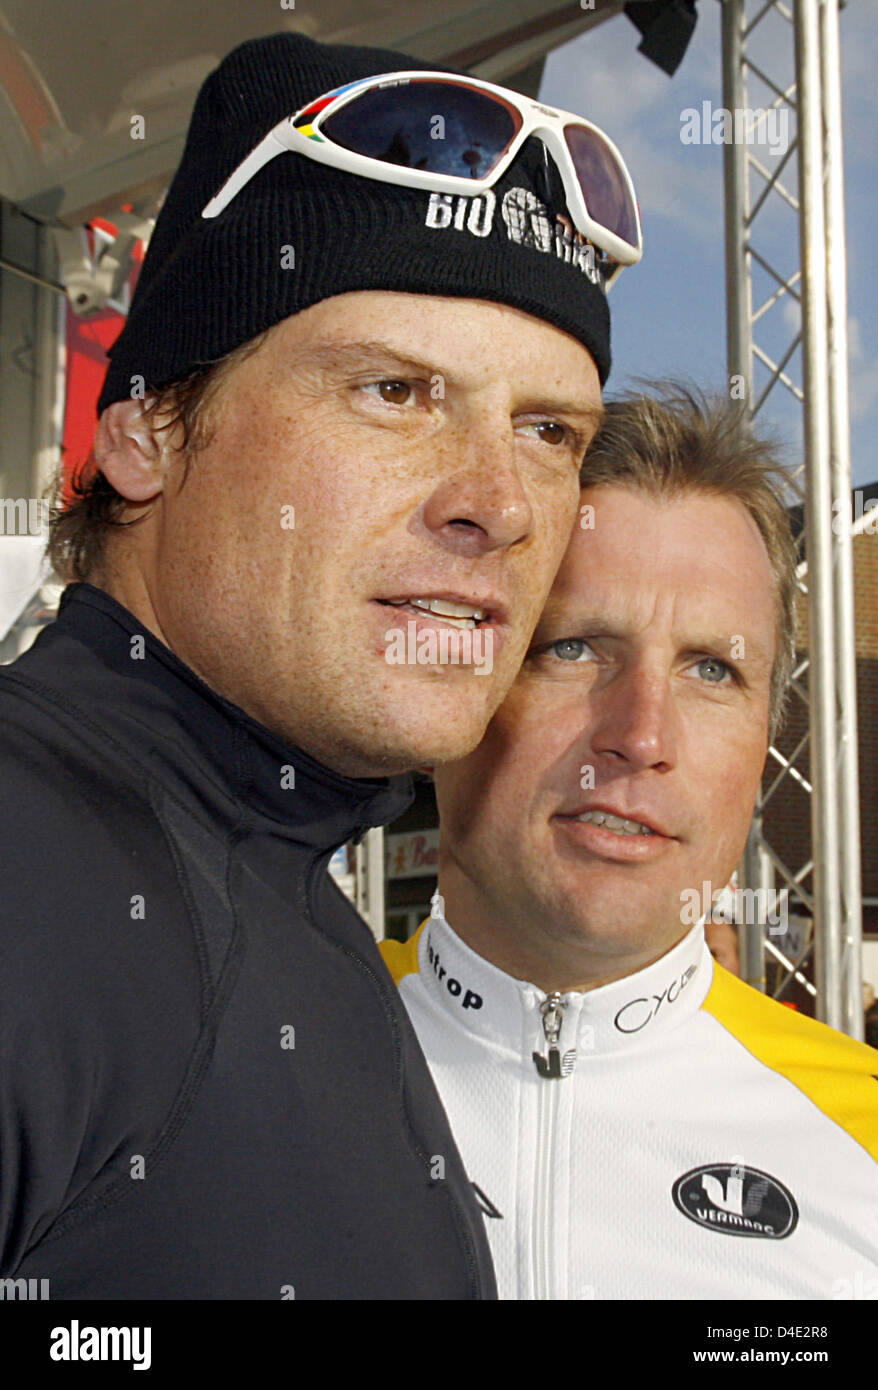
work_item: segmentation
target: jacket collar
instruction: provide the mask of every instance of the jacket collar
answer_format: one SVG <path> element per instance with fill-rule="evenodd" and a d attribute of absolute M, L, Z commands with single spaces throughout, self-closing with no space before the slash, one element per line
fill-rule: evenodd
<path fill-rule="evenodd" d="M 55 643 L 67 636 L 86 646 L 101 663 L 89 677 L 65 680 L 64 691 L 75 704 L 86 702 L 89 716 L 128 743 L 136 731 L 138 751 L 149 749 L 152 766 L 170 761 L 176 773 L 192 757 L 240 811 L 246 807 L 251 819 L 273 822 L 271 829 L 310 846 L 328 848 L 362 836 L 369 827 L 385 824 L 399 816 L 413 800 L 412 780 L 407 774 L 384 779 L 354 779 L 331 770 L 262 725 L 238 707 L 214 692 L 128 611 L 107 593 L 85 582 L 68 586 L 62 595 L 58 617 L 32 650 L 34 657 L 47 639 Z"/>

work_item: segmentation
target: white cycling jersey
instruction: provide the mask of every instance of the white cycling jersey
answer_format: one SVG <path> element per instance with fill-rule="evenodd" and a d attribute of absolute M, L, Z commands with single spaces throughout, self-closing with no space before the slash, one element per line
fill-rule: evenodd
<path fill-rule="evenodd" d="M 467 947 L 441 916 L 433 916 L 408 943 L 383 942 L 381 949 L 414 1023 L 470 1177 L 482 1202 L 501 1299 L 878 1298 L 878 1052 L 764 997 L 713 962 L 700 923 L 664 957 L 641 971 L 591 991 L 550 996 L 504 973 Z"/>

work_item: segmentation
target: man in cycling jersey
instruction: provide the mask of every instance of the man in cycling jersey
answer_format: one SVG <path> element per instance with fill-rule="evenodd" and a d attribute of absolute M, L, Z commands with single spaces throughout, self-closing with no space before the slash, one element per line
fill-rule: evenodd
<path fill-rule="evenodd" d="M 796 555 L 768 449 L 746 432 L 731 407 L 672 389 L 662 398 L 613 403 L 582 467 L 581 516 L 518 680 L 472 755 L 434 770 L 441 824 L 438 890 L 430 919 L 406 945 L 384 944 L 384 954 L 409 1009 L 483 1209 L 502 1298 L 839 1298 L 878 1275 L 875 1156 L 878 1151 L 878 1058 L 873 1050 L 767 999 L 711 960 L 701 921 L 741 857 L 771 735 L 779 722 L 793 656 Z"/>

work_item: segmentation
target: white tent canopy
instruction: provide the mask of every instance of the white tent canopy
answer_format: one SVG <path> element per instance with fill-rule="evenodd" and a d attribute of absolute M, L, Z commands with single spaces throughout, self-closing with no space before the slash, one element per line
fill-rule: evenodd
<path fill-rule="evenodd" d="M 145 208 L 162 192 L 180 159 L 190 113 L 201 82 L 226 53 L 244 40 L 284 29 L 307 33 L 320 40 L 383 46 L 468 70 L 489 80 L 500 80 L 540 62 L 551 48 L 621 11 L 623 0 L 598 0 L 593 8 L 542 0 L 504 0 L 503 4 L 463 0 L 413 0 L 323 0 L 318 7 L 284 0 L 273 6 L 242 0 L 211 0 L 210 5 L 187 5 L 178 0 L 77 0 L 63 5 L 54 0 L 0 0 L 0 196 L 39 219 L 73 226 L 128 201 Z M 146 138 L 132 138 L 135 116 L 143 117 Z"/>

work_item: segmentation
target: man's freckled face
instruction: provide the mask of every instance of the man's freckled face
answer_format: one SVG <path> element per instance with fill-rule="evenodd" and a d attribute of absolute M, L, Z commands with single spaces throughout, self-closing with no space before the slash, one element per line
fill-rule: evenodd
<path fill-rule="evenodd" d="M 462 755 L 474 746 L 517 672 L 577 514 L 579 459 L 595 427 L 601 392 L 594 363 L 583 346 L 560 330 L 505 305 L 430 296 L 361 292 L 326 300 L 275 327 L 256 351 L 234 368 L 215 396 L 208 446 L 195 457 L 183 487 L 169 487 L 160 504 L 154 607 L 167 641 L 212 687 L 331 766 L 358 775 L 376 775 Z M 391 665 L 386 661 L 388 629 L 404 627 L 412 612 L 382 606 L 380 599 L 445 596 L 492 598 L 507 616 L 494 632 L 492 672 L 476 676 L 474 665 Z M 294 528 L 282 525 L 283 508 L 294 507 Z"/>
<path fill-rule="evenodd" d="M 518 933 L 537 920 L 545 937 L 610 956 L 622 949 L 652 957 L 681 937 L 681 892 L 709 880 L 717 890 L 727 882 L 745 842 L 767 748 L 770 682 L 776 639 L 776 589 L 761 536 L 745 509 L 734 500 L 697 492 L 660 500 L 628 487 L 608 486 L 583 491 L 581 501 L 595 507 L 595 530 L 575 530 L 522 671 L 474 754 L 435 771 L 445 854 L 463 873 L 475 920 L 483 903 L 487 922 L 515 922 Z M 600 807 L 651 823 L 663 836 L 629 843 L 573 819 L 583 809 Z"/>

